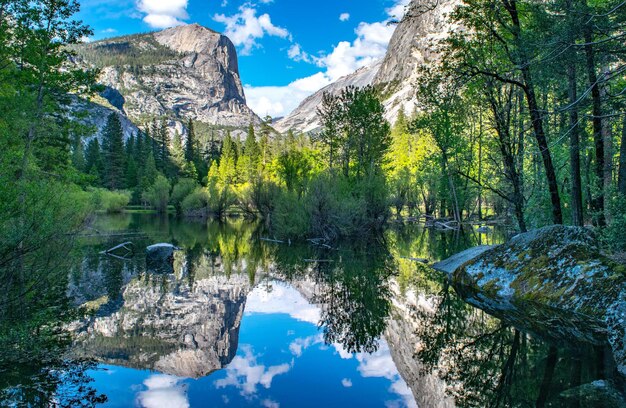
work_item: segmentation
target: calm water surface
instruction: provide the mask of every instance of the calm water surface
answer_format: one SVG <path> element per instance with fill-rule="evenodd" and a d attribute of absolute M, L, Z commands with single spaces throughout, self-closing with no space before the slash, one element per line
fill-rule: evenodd
<path fill-rule="evenodd" d="M 382 243 L 326 249 L 266 242 L 261 227 L 239 220 L 222 223 L 193 223 L 142 215 L 100 216 L 94 227 L 100 232 L 134 233 L 130 237 L 89 238 L 82 244 L 70 273 L 68 295 L 74 305 L 89 308 L 92 316 L 71 325 L 77 339 L 68 352 L 68 362 L 91 361 L 81 376 L 62 381 L 57 390 L 58 399 L 82 386 L 96 396 L 106 396 L 105 407 L 354 407 L 621 406 L 624 380 L 615 374 L 613 359 L 605 347 L 571 343 L 568 339 L 546 342 L 539 332 L 531 336 L 463 302 L 446 283 L 444 277 L 413 259 L 439 260 L 473 245 L 499 243 L 505 238 L 499 233 L 439 233 L 411 227 L 390 230 Z M 155 242 L 171 242 L 182 248 L 176 255 L 173 269 L 147 270 L 142 249 Z M 100 255 L 99 251 L 125 240 L 133 240 L 139 252 L 128 260 Z"/>

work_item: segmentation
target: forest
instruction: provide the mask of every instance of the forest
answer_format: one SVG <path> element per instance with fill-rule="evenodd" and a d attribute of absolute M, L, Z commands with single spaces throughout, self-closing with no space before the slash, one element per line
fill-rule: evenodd
<path fill-rule="evenodd" d="M 447 228 L 457 229 L 468 223 L 492 222 L 521 232 L 551 224 L 589 225 L 594 227 L 610 251 L 626 251 L 626 4 L 616 0 L 464 0 L 451 16 L 457 29 L 439 43 L 440 58 L 423 69 L 416 90 L 417 109 L 401 113 L 392 125 L 385 120 L 380 90 L 372 87 L 346 89 L 336 95 L 326 94 L 317 112 L 323 127 L 313 134 L 275 133 L 268 117 L 258 126 L 251 125 L 242 140 L 230 134 L 201 143 L 193 120 L 187 118 L 185 135 L 169 133 L 164 117 L 140 125 L 142 131 L 125 141 L 118 114 L 110 115 L 101 138 L 92 137 L 92 130 L 72 120 L 69 110 L 73 98 L 89 98 L 102 91 L 96 82 L 98 72 L 68 63 L 76 56 L 73 47 L 92 31 L 73 17 L 80 5 L 73 0 L 0 1 L 0 336 L 18 349 L 28 348 L 30 333 L 46 331 L 53 335 L 73 316 L 50 307 L 51 299 L 62 299 L 64 256 L 71 248 L 77 232 L 87 227 L 95 212 L 147 209 L 193 218 L 240 216 L 262 220 L 272 239 L 335 241 L 344 238 L 374 238 L 392 222 L 413 222 L 427 218 L 441 220 Z M 405 18 L 414 18 L 425 10 L 411 9 Z"/>

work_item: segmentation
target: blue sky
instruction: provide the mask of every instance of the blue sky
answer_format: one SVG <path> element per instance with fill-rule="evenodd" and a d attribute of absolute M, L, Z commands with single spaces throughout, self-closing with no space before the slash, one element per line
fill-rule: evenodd
<path fill-rule="evenodd" d="M 79 17 L 94 29 L 93 40 L 115 36 L 156 30 L 187 23 L 198 23 L 225 34 L 233 41 L 238 51 L 241 77 L 249 104 L 258 115 L 282 116 L 290 112 L 308 95 L 342 76 L 383 57 L 389 40 L 395 27 L 386 23 L 391 19 L 399 18 L 409 0 L 320 0 L 314 1 L 292 0 L 82 0 Z"/>

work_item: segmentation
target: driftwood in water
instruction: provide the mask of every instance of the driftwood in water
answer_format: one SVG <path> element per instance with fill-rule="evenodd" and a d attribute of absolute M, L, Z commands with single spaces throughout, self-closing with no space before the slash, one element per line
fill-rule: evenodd
<path fill-rule="evenodd" d="M 412 261 L 427 264 L 430 262 L 428 259 L 424 258 L 403 257 L 400 258 L 403 259 Z"/>
<path fill-rule="evenodd" d="M 315 245 L 323 247 L 327 249 L 333 249 L 330 245 L 326 244 L 327 240 L 323 238 L 313 238 L 306 240 L 308 241 Z"/>
<path fill-rule="evenodd" d="M 457 221 L 451 220 L 453 221 L 435 221 L 434 223 L 434 227 L 438 229 L 447 230 L 458 230 L 460 229 L 460 225 Z"/>
<path fill-rule="evenodd" d="M 263 241 L 275 243 L 279 243 L 283 244 L 287 242 L 284 241 L 275 239 L 265 238 L 260 238 L 261 241 Z"/>
<path fill-rule="evenodd" d="M 123 259 L 128 255 L 132 255 L 134 252 L 133 245 L 135 245 L 131 242 L 125 242 L 123 243 L 115 246 L 107 250 L 100 252 L 100 254 L 103 254 L 113 256 L 117 258 L 121 258 Z M 126 252 L 123 257 L 118 256 L 114 254 L 117 250 L 118 251 L 123 249 L 127 251 Z"/>

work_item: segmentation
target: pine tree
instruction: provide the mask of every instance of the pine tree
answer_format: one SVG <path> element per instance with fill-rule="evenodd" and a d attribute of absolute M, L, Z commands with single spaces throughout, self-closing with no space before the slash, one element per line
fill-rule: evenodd
<path fill-rule="evenodd" d="M 172 143 L 170 153 L 171 160 L 174 170 L 172 173 L 176 173 L 177 176 L 184 172 L 186 164 L 185 152 L 183 148 L 181 134 L 176 130 Z"/>
<path fill-rule="evenodd" d="M 241 170 L 243 173 L 244 181 L 250 182 L 257 178 L 259 170 L 259 157 L 260 155 L 258 142 L 257 143 L 253 125 L 250 124 L 244 146 L 243 151 Z"/>
<path fill-rule="evenodd" d="M 86 163 L 84 146 L 81 137 L 76 137 L 74 141 L 72 152 L 72 163 L 75 168 L 79 171 L 84 172 L 86 171 Z"/>
<path fill-rule="evenodd" d="M 189 162 L 196 162 L 199 158 L 197 152 L 198 146 L 197 148 L 197 143 L 193 121 L 190 119 L 188 123 L 188 127 L 187 138 L 185 146 L 185 160 Z"/>
<path fill-rule="evenodd" d="M 126 159 L 125 182 L 126 188 L 132 189 L 136 187 L 138 178 L 137 169 L 137 164 L 135 158 L 136 145 L 137 141 L 134 135 L 131 135 L 127 141 L 126 146 Z"/>
<path fill-rule="evenodd" d="M 234 184 L 237 179 L 236 165 L 237 161 L 237 154 L 235 144 L 231 137 L 230 132 L 227 132 L 226 138 L 224 138 L 219 166 L 219 180 L 221 184 L 225 186 Z"/>
<path fill-rule="evenodd" d="M 88 142 L 87 147 L 85 154 L 85 172 L 90 175 L 94 177 L 94 185 L 101 185 L 102 181 L 101 178 L 103 175 L 104 162 L 103 162 L 100 144 L 98 138 L 95 137 Z"/>
<path fill-rule="evenodd" d="M 105 186 L 110 189 L 119 189 L 124 187 L 125 158 L 125 154 L 123 138 L 123 132 L 120 120 L 116 113 L 112 113 L 109 117 L 103 132 L 106 162 L 105 165 Z"/>

